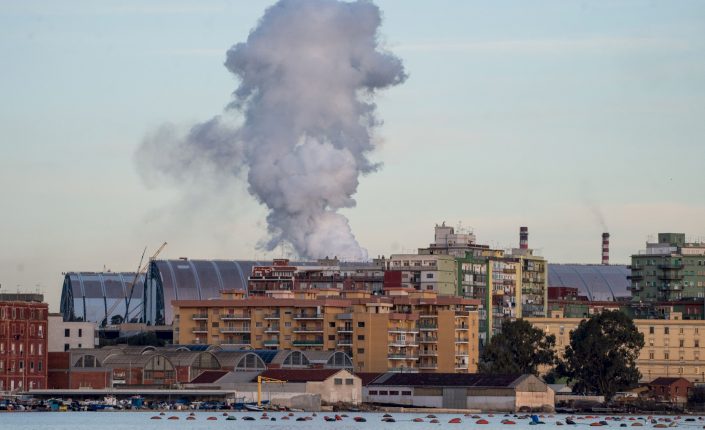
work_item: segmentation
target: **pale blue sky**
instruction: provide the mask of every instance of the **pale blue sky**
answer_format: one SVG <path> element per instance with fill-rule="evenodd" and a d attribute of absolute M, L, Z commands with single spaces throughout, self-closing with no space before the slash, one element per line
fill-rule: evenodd
<path fill-rule="evenodd" d="M 386 123 L 376 132 L 380 146 L 373 158 L 384 163 L 383 170 L 363 178 L 357 195 L 358 207 L 345 211 L 361 244 L 373 255 L 412 250 L 431 241 L 433 223 L 444 221 L 472 226 L 481 242 L 503 247 L 516 245 L 519 225 L 529 225 L 531 245 L 554 262 L 599 262 L 601 226 L 594 209 L 600 207 L 612 235 L 612 261 L 625 263 L 652 233 L 669 230 L 705 237 L 705 1 L 413 1 L 377 1 L 384 14 L 382 36 L 385 46 L 404 60 L 409 81 L 379 95 L 379 115 Z M 3 290 L 33 290 L 38 283 L 57 310 L 62 270 L 134 270 L 144 245 L 153 250 L 166 240 L 165 257 L 218 258 L 266 258 L 253 247 L 264 236 L 264 212 L 239 185 L 218 184 L 221 197 L 214 201 L 208 193 L 184 202 L 173 188 L 146 189 L 136 172 L 132 155 L 144 135 L 166 121 L 183 127 L 221 113 L 237 83 L 222 65 L 227 47 L 244 40 L 271 1 L 22 1 L 0 2 L 0 203 L 0 281 Z"/>

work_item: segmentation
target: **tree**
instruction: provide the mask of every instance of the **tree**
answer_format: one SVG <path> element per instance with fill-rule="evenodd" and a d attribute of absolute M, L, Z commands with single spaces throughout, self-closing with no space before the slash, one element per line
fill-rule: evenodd
<path fill-rule="evenodd" d="M 571 332 L 570 343 L 565 350 L 563 359 L 559 361 L 557 371 L 574 382 L 573 391 L 584 394 L 602 394 L 608 402 L 616 392 L 635 386 L 641 377 L 636 365 L 636 360 L 644 343 L 643 334 L 639 333 L 631 318 L 622 312 L 616 311 L 605 311 L 581 322 L 577 328 Z"/>
<path fill-rule="evenodd" d="M 479 369 L 480 373 L 496 374 L 531 374 L 538 375 L 538 367 L 544 365 L 552 366 L 555 362 L 554 346 L 556 341 L 554 335 L 547 335 L 540 329 L 534 327 L 528 322 L 522 319 L 513 320 L 505 319 L 502 324 L 502 331 L 493 337 L 483 350 L 480 358 Z"/>

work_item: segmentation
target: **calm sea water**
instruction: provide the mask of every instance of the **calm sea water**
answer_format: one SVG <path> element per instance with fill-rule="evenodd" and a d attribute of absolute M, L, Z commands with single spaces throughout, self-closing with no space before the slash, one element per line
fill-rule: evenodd
<path fill-rule="evenodd" d="M 382 430 L 420 430 L 453 427 L 460 429 L 470 427 L 482 430 L 543 430 L 554 429 L 569 430 L 579 428 L 586 430 L 591 422 L 606 420 L 604 416 L 577 420 L 578 424 L 573 426 L 565 425 L 559 427 L 554 423 L 564 420 L 566 416 L 558 415 L 551 417 L 546 415 L 541 419 L 546 425 L 529 425 L 529 420 L 497 414 L 491 417 L 486 414 L 480 416 L 489 421 L 489 425 L 476 424 L 476 419 L 458 414 L 435 414 L 441 423 L 435 424 L 429 423 L 425 413 L 392 413 L 397 422 L 393 423 L 382 422 L 382 413 L 347 413 L 351 417 L 335 422 L 325 422 L 323 417 L 332 413 L 319 413 L 310 421 L 295 421 L 295 417 L 311 415 L 306 413 L 297 413 L 288 420 L 280 420 L 287 413 L 273 412 L 268 415 L 278 419 L 273 421 L 259 419 L 261 413 L 253 412 L 228 412 L 238 418 L 233 421 L 226 421 L 221 412 L 196 412 L 196 421 L 185 420 L 189 412 L 166 412 L 162 420 L 153 420 L 149 418 L 159 414 L 152 412 L 15 412 L 13 413 L 0 413 L 0 430 L 168 430 L 234 429 L 243 430 L 283 430 L 287 429 L 326 430 L 334 429 L 345 430 L 377 429 Z M 602 430 L 619 429 L 621 424 L 626 423 L 630 428 L 635 421 L 644 424 L 640 429 L 649 430 L 654 429 L 654 424 L 641 417 L 623 417 L 621 421 L 607 420 L 608 426 L 601 427 Z M 685 421 L 686 417 L 675 419 L 678 429 L 703 429 L 705 421 L 696 416 L 695 421 Z M 353 421 L 352 416 L 364 416 L 368 422 L 360 423 Z M 449 420 L 458 417 L 463 421 L 459 424 L 448 424 Z M 500 422 L 505 419 L 516 421 L 516 425 L 507 425 Z M 254 421 L 242 421 L 241 418 L 247 415 L 258 419 Z M 167 420 L 166 418 L 174 415 L 179 416 L 180 420 Z M 423 418 L 425 422 L 411 422 L 416 417 Z M 206 419 L 210 416 L 217 417 L 216 421 Z"/>

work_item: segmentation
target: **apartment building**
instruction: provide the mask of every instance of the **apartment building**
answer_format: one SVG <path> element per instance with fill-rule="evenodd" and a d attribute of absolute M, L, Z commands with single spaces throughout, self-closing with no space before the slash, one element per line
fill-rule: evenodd
<path fill-rule="evenodd" d="M 49 352 L 56 352 L 67 351 L 74 348 L 93 348 L 98 344 L 97 325 L 95 322 L 75 322 L 63 320 L 63 315 L 51 313 L 48 318 L 48 344 L 47 348 Z"/>
<path fill-rule="evenodd" d="M 327 289 L 284 291 L 271 291 L 264 297 L 245 297 L 241 291 L 224 292 L 220 300 L 174 301 L 175 327 L 174 339 L 180 344 L 213 344 L 233 348 L 285 350 L 342 350 L 352 357 L 355 371 L 367 372 L 403 371 L 408 372 L 476 372 L 478 356 L 478 338 L 477 301 L 457 297 L 441 296 L 432 291 L 419 291 L 409 288 L 392 288 L 384 290 L 385 296 L 375 295 L 366 290 Z"/>
<path fill-rule="evenodd" d="M 386 266 L 387 272 L 399 272 L 401 275 L 401 286 L 405 288 L 409 288 L 417 290 L 430 291 L 436 292 L 440 295 L 447 295 L 451 296 L 457 294 L 457 265 L 454 256 L 442 254 L 437 255 L 399 254 L 393 254 L 387 261 Z"/>
<path fill-rule="evenodd" d="M 42 295 L 6 294 L 0 294 L 0 391 L 7 391 L 46 388 L 47 372 L 47 327 L 48 305 L 42 302 Z"/>
<path fill-rule="evenodd" d="M 705 298 L 705 243 L 697 242 L 687 242 L 684 233 L 659 233 L 657 243 L 646 243 L 646 248 L 631 257 L 632 263 L 629 267 L 632 273 L 628 276 L 631 282 L 632 301 L 641 302 L 690 300 L 697 299 L 701 301 Z"/>
<path fill-rule="evenodd" d="M 634 319 L 637 328 L 644 336 L 645 345 L 641 351 L 637 363 L 641 375 L 641 381 L 650 381 L 660 377 L 682 377 L 694 382 L 705 382 L 705 355 L 702 348 L 705 344 L 705 320 L 683 320 L 680 313 L 674 312 L 667 314 L 667 319 Z M 562 355 L 565 348 L 570 342 L 570 332 L 575 329 L 583 318 L 565 318 L 559 311 L 548 318 L 527 318 L 534 326 L 556 336 L 556 347 L 558 355 Z"/>

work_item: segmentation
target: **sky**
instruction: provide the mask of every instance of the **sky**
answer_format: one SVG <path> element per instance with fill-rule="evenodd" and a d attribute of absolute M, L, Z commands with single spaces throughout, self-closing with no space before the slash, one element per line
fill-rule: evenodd
<path fill-rule="evenodd" d="M 381 126 L 375 130 L 376 151 L 370 157 L 384 167 L 361 178 L 354 208 L 344 209 L 357 239 L 372 256 L 413 251 L 432 242 L 434 224 L 444 222 L 473 229 L 479 242 L 502 248 L 517 246 L 519 225 L 529 226 L 529 245 L 553 263 L 599 263 L 602 230 L 611 232 L 611 262 L 623 264 L 659 232 L 682 232 L 692 239 L 705 238 L 705 1 L 443 1 L 377 0 L 383 16 L 380 38 L 383 47 L 402 59 L 409 77 L 403 84 L 380 92 L 376 100 Z M 272 1 L 8 1 L 0 4 L 0 291 L 44 291 L 52 310 L 57 312 L 64 271 L 135 271 L 145 245 L 149 256 L 163 241 L 169 242 L 160 257 L 263 259 L 287 255 L 285 247 L 267 254 L 256 246 L 266 237 L 266 210 L 251 197 L 242 183 L 217 183 L 186 198 L 177 188 L 144 184 L 134 156 L 144 137 L 165 123 L 184 128 L 222 113 L 238 83 L 223 65 L 227 48 L 244 40 Z"/>

